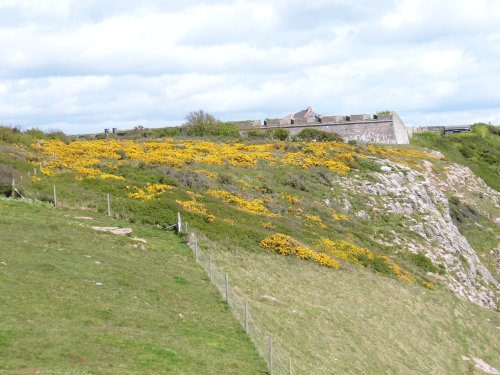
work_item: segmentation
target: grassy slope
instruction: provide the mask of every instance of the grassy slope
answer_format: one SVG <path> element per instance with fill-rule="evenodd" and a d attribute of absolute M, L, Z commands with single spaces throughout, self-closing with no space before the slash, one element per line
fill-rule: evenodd
<path fill-rule="evenodd" d="M 477 175 L 483 179 L 487 184 L 498 191 L 500 191 L 500 136 L 492 133 L 483 125 L 476 125 L 473 132 L 448 135 L 443 135 L 436 133 L 417 133 L 412 136 L 411 143 L 413 145 L 424 147 L 442 152 L 446 157 L 450 161 L 467 166 Z"/>
<path fill-rule="evenodd" d="M 460 356 L 467 355 L 479 357 L 498 368 L 500 364 L 494 352 L 499 345 L 495 327 L 500 325 L 498 314 L 459 300 L 443 289 L 435 292 L 345 264 L 340 271 L 330 270 L 305 262 L 270 254 L 258 247 L 258 242 L 270 233 L 260 227 L 263 221 L 271 221 L 278 231 L 289 234 L 312 246 L 317 236 L 352 239 L 376 252 L 392 256 L 414 273 L 425 276 L 425 272 L 398 255 L 397 250 L 378 245 L 373 239 L 389 236 L 391 230 L 403 231 L 395 217 L 380 217 L 368 225 L 352 216 L 348 222 L 332 222 L 313 202 L 331 198 L 336 211 L 341 212 L 341 205 L 335 198 L 347 197 L 357 210 L 363 208 L 362 197 L 352 196 L 339 185 L 343 182 L 320 168 L 305 170 L 284 166 L 267 167 L 266 163 L 250 169 L 231 166 L 202 166 L 218 175 L 217 179 L 201 184 L 188 171 L 201 167 L 195 164 L 182 166 L 181 170 L 152 165 L 135 165 L 123 167 L 117 172 L 127 178 L 122 182 L 91 180 L 78 182 L 69 174 L 62 173 L 25 187 L 27 195 L 50 199 L 52 183 L 58 186 L 60 200 L 72 205 L 81 202 L 101 210 L 105 208 L 104 193 L 111 192 L 115 214 L 134 220 L 166 225 L 175 222 L 175 214 L 180 208 L 174 201 L 189 199 L 184 190 L 191 190 L 204 194 L 209 187 L 240 192 L 245 190 L 238 180 L 244 179 L 253 186 L 244 194 L 270 197 L 281 203 L 277 210 L 287 211 L 278 195 L 283 192 L 300 196 L 303 202 L 298 205 L 307 212 L 320 215 L 328 226 L 327 230 L 321 230 L 315 225 L 285 214 L 281 218 L 270 219 L 242 212 L 234 207 L 208 197 L 199 198 L 218 219 L 208 225 L 202 215 L 182 212 L 190 224 L 218 243 L 212 250 L 222 271 L 229 272 L 231 281 L 251 303 L 253 314 L 259 325 L 272 334 L 284 359 L 291 356 L 295 368 L 303 374 L 360 373 L 475 373 Z M 125 197 L 127 191 L 123 186 L 157 182 L 172 183 L 178 186 L 157 200 L 148 202 L 135 201 Z M 364 173 L 365 168 L 369 171 L 373 166 L 366 161 L 355 173 Z M 264 295 L 278 297 L 277 303 L 266 302 Z M 292 179 L 299 182 L 305 190 L 289 185 Z M 222 221 L 227 218 L 236 219 L 231 226 Z"/>
<path fill-rule="evenodd" d="M 210 248 L 222 272 L 228 272 L 236 288 L 252 304 L 254 318 L 266 331 L 271 332 L 284 360 L 291 357 L 297 374 L 482 374 L 462 359 L 462 355 L 481 358 L 496 368 L 500 368 L 498 328 L 500 321 L 498 313 L 458 299 L 446 290 L 433 291 L 385 277 L 362 268 L 344 265 L 343 269 L 335 271 L 314 264 L 263 252 L 221 250 L 219 245 Z M 276 297 L 277 301 L 271 302 L 266 296 Z"/>
<path fill-rule="evenodd" d="M 83 221 L 72 218 L 83 212 L 55 209 L 43 204 L 30 204 L 0 199 L 0 373 L 19 373 L 35 371 L 39 373 L 122 373 L 216 374 L 227 373 L 249 374 L 266 373 L 265 365 L 210 283 L 202 270 L 194 264 L 191 254 L 185 245 L 171 233 L 134 225 L 134 234 L 147 240 L 149 244 L 143 245 L 126 237 L 97 232 L 91 229 L 91 225 L 116 225 L 124 224 L 94 213 L 84 212 L 85 216 L 95 216 L 95 221 Z"/>

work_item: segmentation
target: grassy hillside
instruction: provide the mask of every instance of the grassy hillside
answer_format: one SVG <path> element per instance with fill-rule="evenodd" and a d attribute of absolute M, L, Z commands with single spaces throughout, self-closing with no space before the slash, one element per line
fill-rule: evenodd
<path fill-rule="evenodd" d="M 491 125 L 478 124 L 473 126 L 472 132 L 447 135 L 443 135 L 438 133 L 417 133 L 412 136 L 411 144 L 424 147 L 441 152 L 451 161 L 468 166 L 474 173 L 480 177 L 490 186 L 500 192 L 500 127 L 496 127 Z"/>
<path fill-rule="evenodd" d="M 128 237 L 94 231 L 90 226 L 122 226 L 130 224 L 107 218 L 95 212 L 59 209 L 40 203 L 29 203 L 0 199 L 0 374 L 34 373 L 45 374 L 63 373 L 108 374 L 219 374 L 223 373 L 252 374 L 266 373 L 266 367 L 204 273 L 194 262 L 190 251 L 174 234 L 148 227 L 133 225 L 133 235 L 147 240 L 146 244 Z M 78 216 L 91 216 L 93 220 L 78 220 Z"/>
<path fill-rule="evenodd" d="M 108 140 L 65 143 L 53 140 L 38 143 L 32 148 L 11 146 L 3 164 L 23 173 L 40 165 L 37 176 L 17 186 L 24 195 L 46 201 L 52 201 L 52 188 L 56 186 L 59 205 L 87 207 L 98 212 L 106 212 L 106 194 L 110 194 L 113 216 L 134 223 L 167 227 L 175 223 L 178 211 L 203 240 L 202 247 L 212 253 L 220 270 L 229 274 L 234 288 L 249 301 L 257 324 L 272 335 L 284 359 L 291 357 L 297 374 L 422 373 L 476 373 L 472 364 L 462 359 L 462 355 L 480 358 L 498 368 L 500 364 L 495 354 L 499 344 L 496 328 L 500 323 L 497 313 L 457 299 L 438 278 L 446 273 L 442 264 L 434 263 L 421 252 L 414 254 L 407 249 L 407 243 L 425 246 L 424 239 L 408 227 L 424 219 L 416 209 L 411 215 L 388 213 L 383 199 L 398 202 L 397 190 L 382 197 L 362 193 L 365 185 L 370 188 L 382 184 L 373 176 L 393 161 L 401 166 L 397 179 L 413 171 L 424 171 L 428 163 L 440 174 L 448 164 L 414 148 L 363 146 L 332 142 L 225 142 L 200 139 L 166 139 L 150 141 L 126 141 Z M 483 213 L 479 213 L 483 227 L 470 233 L 489 230 L 488 244 L 480 244 L 485 253 L 499 231 Z M 426 178 L 415 174 L 414 181 Z M 463 209 L 459 201 L 454 208 Z"/>
<path fill-rule="evenodd" d="M 498 369 L 500 365 L 498 328 L 500 321 L 498 313 L 458 299 L 446 290 L 432 291 L 414 284 L 409 285 L 391 278 L 383 277 L 366 269 L 343 264 L 343 268 L 334 272 L 327 268 L 289 257 L 283 257 L 240 249 L 222 248 L 218 245 L 207 245 L 222 270 L 229 273 L 238 292 L 248 300 L 253 307 L 253 315 L 257 322 L 274 335 L 274 341 L 281 351 L 292 358 L 297 374 L 484 374 L 462 359 L 462 355 L 480 358 Z"/>

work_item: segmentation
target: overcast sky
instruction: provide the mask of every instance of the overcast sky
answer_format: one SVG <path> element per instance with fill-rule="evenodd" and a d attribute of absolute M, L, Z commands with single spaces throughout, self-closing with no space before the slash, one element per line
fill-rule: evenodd
<path fill-rule="evenodd" d="M 370 113 L 388 109 L 398 112 L 407 125 L 466 124 L 479 121 L 500 124 L 500 0 L 259 0 L 245 1 L 75 0 L 0 0 L 0 123 L 28 128 L 59 129 L 69 133 L 88 133 L 112 127 L 124 129 L 139 125 L 155 127 L 181 123 L 189 111 L 204 109 L 224 120 L 255 119 L 284 116 L 309 106 L 323 114 L 347 114 Z"/>

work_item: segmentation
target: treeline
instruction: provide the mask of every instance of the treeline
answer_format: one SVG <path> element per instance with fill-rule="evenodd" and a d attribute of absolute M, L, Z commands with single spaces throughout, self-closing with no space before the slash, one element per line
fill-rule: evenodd
<path fill-rule="evenodd" d="M 14 127 L 10 126 L 0 125 L 0 142 L 12 144 L 20 144 L 31 145 L 35 140 L 40 139 L 58 139 L 64 142 L 68 142 L 71 138 L 63 132 L 58 130 L 56 131 L 43 131 L 39 129 L 34 128 L 27 130 L 22 130 L 18 127 Z"/>

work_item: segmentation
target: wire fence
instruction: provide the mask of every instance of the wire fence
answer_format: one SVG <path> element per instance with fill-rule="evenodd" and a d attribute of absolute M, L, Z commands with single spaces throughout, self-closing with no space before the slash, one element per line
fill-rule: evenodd
<path fill-rule="evenodd" d="M 243 327 L 246 333 L 252 340 L 258 352 L 266 361 L 270 375 L 292 375 L 292 366 L 291 359 L 284 361 L 274 343 L 271 335 L 267 333 L 256 324 L 252 316 L 250 307 L 247 301 L 235 291 L 227 273 L 222 273 L 217 267 L 212 256 L 201 249 L 200 242 L 198 238 L 194 232 L 189 233 L 186 223 L 179 220 L 178 224 L 178 228 L 182 228 L 181 232 L 187 234 L 188 242 L 188 246 L 192 249 L 195 260 L 200 264 L 207 273 L 211 281 L 219 291 L 224 299 L 228 304 L 233 314 Z"/>
<path fill-rule="evenodd" d="M 182 222 L 180 212 L 177 216 L 177 223 L 167 228 L 175 228 L 178 233 L 187 234 L 187 244 L 192 250 L 196 262 L 200 264 L 207 273 L 211 282 L 215 285 L 230 308 L 233 314 L 244 329 L 246 334 L 250 337 L 260 355 L 267 363 L 270 375 L 293 375 L 291 359 L 284 361 L 274 343 L 271 335 L 259 327 L 253 319 L 249 303 L 237 293 L 230 280 L 228 274 L 221 272 L 217 267 L 212 256 L 201 249 L 200 242 L 195 233 L 189 230 L 187 222 Z M 97 192 L 86 192 L 76 204 L 78 208 L 90 208 L 97 209 L 107 215 L 113 215 L 111 195 Z M 40 199 L 51 202 L 55 206 L 71 207 L 65 204 L 64 191 L 53 185 L 51 193 L 45 192 L 32 191 L 34 196 L 28 198 Z M 26 199 L 16 188 L 30 182 L 31 176 L 36 176 L 37 172 L 36 167 L 33 172 L 28 174 L 27 178 L 22 178 L 12 179 L 11 183 L 1 183 L 0 187 L 11 187 L 13 196 Z"/>

